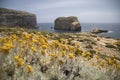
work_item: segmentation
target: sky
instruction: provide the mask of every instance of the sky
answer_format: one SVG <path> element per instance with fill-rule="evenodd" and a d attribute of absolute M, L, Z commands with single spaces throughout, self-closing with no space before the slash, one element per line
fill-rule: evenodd
<path fill-rule="evenodd" d="M 120 23 L 120 0 L 0 0 L 0 7 L 5 8 L 18 10 L 27 11 L 36 14 L 38 24 L 39 23 L 49 23 L 54 22 L 54 20 L 58 17 L 64 17 L 73 16 L 77 16 L 80 22 L 83 23 Z"/>

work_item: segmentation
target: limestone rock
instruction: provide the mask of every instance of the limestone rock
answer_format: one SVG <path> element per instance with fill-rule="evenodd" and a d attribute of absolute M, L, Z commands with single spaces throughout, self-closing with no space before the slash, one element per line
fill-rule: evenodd
<path fill-rule="evenodd" d="M 36 26 L 36 15 L 28 12 L 21 11 L 9 9 L 4 8 L 0 8 L 0 27 L 5 27 L 3 26 L 10 27 L 22 27 L 31 28 L 35 28 Z"/>
<path fill-rule="evenodd" d="M 104 30 L 96 28 L 94 29 L 93 29 L 92 33 L 99 34 L 100 33 L 104 33 L 108 32 L 108 30 Z"/>
<path fill-rule="evenodd" d="M 79 20 L 76 18 L 78 17 L 72 16 L 68 17 L 59 17 L 55 20 L 55 24 L 54 29 L 59 30 L 64 30 L 77 31 L 81 31 L 81 28 Z"/>

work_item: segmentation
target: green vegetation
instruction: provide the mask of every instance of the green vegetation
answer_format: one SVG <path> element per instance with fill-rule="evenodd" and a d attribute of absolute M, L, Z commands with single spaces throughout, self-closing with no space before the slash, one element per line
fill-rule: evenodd
<path fill-rule="evenodd" d="M 22 15 L 27 15 L 25 14 L 29 15 L 27 14 L 31 15 L 32 14 L 24 11 L 15 10 L 3 8 L 0 8 L 0 14 L 4 14 L 4 15 L 9 14 L 13 15 L 11 14 Z M 34 15 L 33 13 L 32 15 Z"/>

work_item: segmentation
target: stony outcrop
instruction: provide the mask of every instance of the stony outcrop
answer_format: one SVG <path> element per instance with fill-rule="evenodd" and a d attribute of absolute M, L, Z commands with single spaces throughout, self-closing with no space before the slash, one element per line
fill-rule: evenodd
<path fill-rule="evenodd" d="M 96 28 L 94 29 L 93 29 L 92 33 L 99 34 L 100 33 L 104 33 L 108 32 L 108 30 L 104 30 Z"/>
<path fill-rule="evenodd" d="M 3 26 L 10 27 L 22 27 L 31 28 L 35 28 L 37 23 L 36 22 L 36 15 L 28 12 L 21 11 L 9 9 L 4 8 L 0 8 L 0 27 L 5 27 Z"/>
<path fill-rule="evenodd" d="M 77 31 L 81 31 L 81 28 L 79 20 L 76 18 L 78 17 L 72 16 L 68 17 L 59 17 L 55 20 L 55 24 L 54 29 L 57 30 L 64 30 Z"/>

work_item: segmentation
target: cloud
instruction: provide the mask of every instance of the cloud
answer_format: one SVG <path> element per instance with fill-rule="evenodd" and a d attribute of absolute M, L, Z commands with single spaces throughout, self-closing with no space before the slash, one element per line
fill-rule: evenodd
<path fill-rule="evenodd" d="M 116 20 L 116 22 L 120 21 L 120 0 L 2 0 L 1 4 L 0 2 L 0 7 L 4 7 L 18 10 L 22 10 L 26 11 L 31 12 L 37 15 L 38 22 L 53 22 L 56 17 L 63 16 L 76 16 L 80 18 L 78 19 L 82 22 L 104 22 L 108 21 L 112 22 L 111 21 L 115 22 Z"/>

